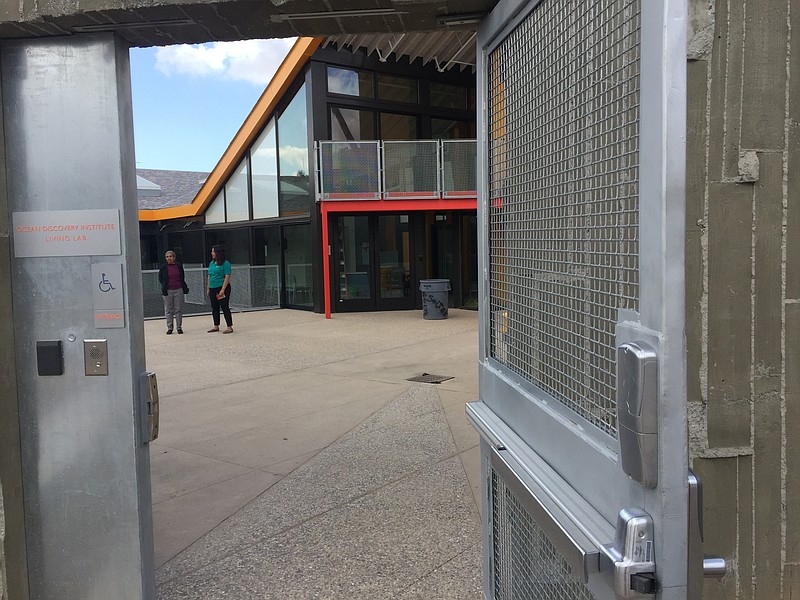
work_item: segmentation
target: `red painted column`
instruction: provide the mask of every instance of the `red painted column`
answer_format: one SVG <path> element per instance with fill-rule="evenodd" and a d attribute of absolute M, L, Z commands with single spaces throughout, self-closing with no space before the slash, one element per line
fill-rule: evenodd
<path fill-rule="evenodd" d="M 323 286 L 325 310 L 325 315 L 326 319 L 331 319 L 331 295 L 330 272 L 329 241 L 328 215 L 327 202 L 321 201 L 322 232 L 323 272 Z"/>

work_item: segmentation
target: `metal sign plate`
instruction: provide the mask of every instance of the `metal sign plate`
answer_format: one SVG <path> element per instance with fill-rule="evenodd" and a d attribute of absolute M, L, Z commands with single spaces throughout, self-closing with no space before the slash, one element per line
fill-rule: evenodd
<path fill-rule="evenodd" d="M 121 328 L 125 326 L 122 268 L 120 263 L 98 263 L 91 266 L 92 274 L 92 293 L 95 328 Z"/>
<path fill-rule="evenodd" d="M 18 212 L 12 213 L 14 252 L 16 258 L 29 257 L 85 256 L 96 255 L 121 255 L 121 245 L 119 209 L 91 209 L 85 210 Z"/>

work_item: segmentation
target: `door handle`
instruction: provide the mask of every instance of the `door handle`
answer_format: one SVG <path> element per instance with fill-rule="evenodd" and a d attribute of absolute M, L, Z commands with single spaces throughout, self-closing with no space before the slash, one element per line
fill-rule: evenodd
<path fill-rule="evenodd" d="M 140 383 L 144 406 L 142 424 L 142 438 L 145 444 L 155 440 L 158 436 L 159 430 L 159 395 L 156 374 L 152 372 L 142 372 Z"/>
<path fill-rule="evenodd" d="M 687 600 L 699 600 L 703 597 L 703 578 L 721 578 L 727 573 L 727 562 L 723 557 L 705 554 L 703 546 L 703 499 L 702 482 L 690 469 L 688 477 L 689 504 L 688 559 L 688 579 Z"/>
<path fill-rule="evenodd" d="M 620 511 L 617 518 L 617 525 L 614 543 L 601 545 L 600 562 L 600 571 L 610 575 L 617 598 L 639 598 L 657 593 L 657 582 L 655 575 L 654 535 L 653 521 L 649 514 L 638 508 L 628 508 Z"/>

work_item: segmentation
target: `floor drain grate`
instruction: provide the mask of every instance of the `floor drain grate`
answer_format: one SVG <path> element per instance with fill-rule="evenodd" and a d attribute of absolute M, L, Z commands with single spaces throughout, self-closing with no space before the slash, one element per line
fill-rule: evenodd
<path fill-rule="evenodd" d="M 413 377 L 407 379 L 407 381 L 427 383 L 437 384 L 454 378 L 450 376 L 446 376 L 424 373 L 420 375 Z"/>

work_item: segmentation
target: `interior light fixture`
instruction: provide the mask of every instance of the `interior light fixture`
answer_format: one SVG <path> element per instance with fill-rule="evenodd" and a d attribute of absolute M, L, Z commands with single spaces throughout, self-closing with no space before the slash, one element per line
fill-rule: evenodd
<path fill-rule="evenodd" d="M 471 25 L 476 25 L 481 22 L 486 15 L 486 13 L 470 13 L 468 14 L 454 14 L 441 16 L 437 18 L 437 25 L 442 26 Z"/>
<path fill-rule="evenodd" d="M 153 21 L 144 21 L 117 23 L 109 23 L 85 25 L 75 26 L 71 28 L 75 31 L 85 33 L 124 30 L 147 29 L 161 27 L 195 25 L 194 19 L 186 19 L 159 20 Z"/>
<path fill-rule="evenodd" d="M 283 22 L 293 20 L 304 20 L 326 18 L 360 17 L 369 16 L 390 16 L 408 14 L 407 11 L 399 11 L 393 8 L 377 8 L 373 9 L 353 10 L 324 11 L 320 12 L 284 13 L 276 14 L 270 16 L 270 20 L 274 22 Z"/>

